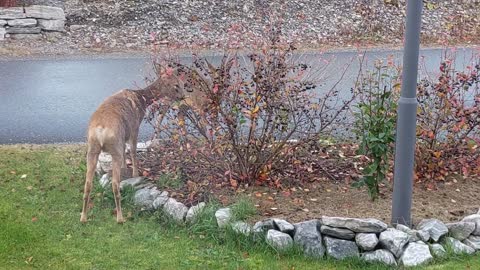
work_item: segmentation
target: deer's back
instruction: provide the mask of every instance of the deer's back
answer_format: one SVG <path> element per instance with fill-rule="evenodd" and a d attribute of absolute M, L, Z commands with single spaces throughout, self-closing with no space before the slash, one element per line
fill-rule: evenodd
<path fill-rule="evenodd" d="M 123 142 L 129 139 L 131 135 L 136 133 L 145 113 L 145 109 L 138 95 L 133 90 L 122 90 L 109 97 L 104 101 L 100 105 L 91 117 L 88 130 L 88 140 L 97 139 L 102 146 L 107 141 L 120 137 L 121 137 Z"/>

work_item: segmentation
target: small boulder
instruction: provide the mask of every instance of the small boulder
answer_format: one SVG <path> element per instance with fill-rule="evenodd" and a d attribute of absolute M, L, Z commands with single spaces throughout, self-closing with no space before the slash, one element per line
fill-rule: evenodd
<path fill-rule="evenodd" d="M 205 202 L 200 202 L 200 203 L 194 206 L 190 207 L 186 215 L 186 220 L 187 222 L 191 222 L 195 221 L 196 218 L 199 213 L 201 213 L 201 212 L 206 205 Z"/>
<path fill-rule="evenodd" d="M 217 218 L 217 223 L 219 228 L 223 228 L 227 226 L 229 224 L 232 217 L 232 213 L 230 208 L 222 208 L 218 210 L 217 210 L 215 214 L 216 220 Z"/>
<path fill-rule="evenodd" d="M 472 235 L 463 241 L 463 243 L 475 249 L 476 250 L 480 250 L 480 236 L 476 236 Z"/>
<path fill-rule="evenodd" d="M 438 242 L 440 238 L 448 233 L 448 229 L 446 225 L 437 219 L 424 219 L 417 225 L 417 229 L 420 230 L 424 231 L 428 231 L 430 237 L 434 242 Z"/>
<path fill-rule="evenodd" d="M 359 255 L 359 251 L 357 246 L 355 242 L 346 240 L 333 238 L 327 236 L 325 237 L 324 237 L 327 255 L 328 255 L 336 259 L 340 260 L 351 257 L 358 257 Z"/>
<path fill-rule="evenodd" d="M 152 204 L 154 209 L 156 209 L 156 210 L 164 206 L 168 200 L 169 199 L 168 194 L 170 194 L 166 191 L 163 191 L 154 199 Z"/>
<path fill-rule="evenodd" d="M 169 215 L 176 221 L 179 222 L 183 222 L 186 215 L 188 211 L 188 209 L 183 203 L 179 202 L 172 198 L 171 198 L 167 200 L 167 201 L 164 205 L 164 211 Z"/>
<path fill-rule="evenodd" d="M 18 27 L 11 27 L 6 29 L 6 32 L 9 34 L 40 34 L 41 32 L 41 28 L 39 27 L 20 27 L 16 26 Z"/>
<path fill-rule="evenodd" d="M 379 249 L 377 250 L 363 253 L 361 257 L 363 259 L 368 262 L 378 262 L 383 263 L 387 265 L 395 266 L 398 264 L 397 263 L 394 256 L 390 251 L 383 249 Z"/>
<path fill-rule="evenodd" d="M 355 240 L 357 244 L 362 250 L 367 251 L 373 250 L 377 245 L 379 241 L 379 240 L 376 234 L 372 233 L 359 233 L 355 236 Z"/>
<path fill-rule="evenodd" d="M 480 236 L 480 214 L 472 214 L 474 215 L 470 215 L 462 219 L 462 221 L 467 222 L 474 222 L 475 224 L 475 230 L 471 233 L 476 236 Z"/>
<path fill-rule="evenodd" d="M 446 251 L 442 245 L 437 243 L 433 243 L 435 244 L 431 244 L 430 247 L 432 254 L 437 257 L 442 257 L 446 255 Z"/>
<path fill-rule="evenodd" d="M 57 20 L 66 20 L 65 14 L 62 8 L 49 6 L 37 5 L 31 5 L 33 6 L 29 6 L 25 7 L 25 13 L 27 17 L 32 18 L 44 19 Z"/>
<path fill-rule="evenodd" d="M 430 237 L 430 233 L 428 231 L 424 230 L 418 230 L 417 232 L 417 236 L 421 241 L 425 242 L 425 243 L 429 241 Z"/>
<path fill-rule="evenodd" d="M 38 19 L 38 26 L 43 30 L 48 31 L 65 32 L 65 21 L 63 20 L 52 20 Z M 138 151 L 142 150 L 142 148 L 137 148 L 137 152 Z"/>
<path fill-rule="evenodd" d="M 266 237 L 266 242 L 270 245 L 277 250 L 282 251 L 286 250 L 292 247 L 293 245 L 293 241 L 290 235 L 287 234 L 276 230 L 270 229 L 272 230 L 268 230 Z"/>
<path fill-rule="evenodd" d="M 413 243 L 409 243 L 402 255 L 399 262 L 406 267 L 412 267 L 424 264 L 430 262 L 433 258 L 433 257 L 430 252 L 429 246 L 426 244 L 422 242 L 417 242 Z"/>
<path fill-rule="evenodd" d="M 232 230 L 239 234 L 247 235 L 248 237 L 252 231 L 252 226 L 242 221 L 239 221 L 232 224 Z"/>
<path fill-rule="evenodd" d="M 398 258 L 400 257 L 403 251 L 404 246 L 409 242 L 409 238 L 408 234 L 393 228 L 388 228 L 388 229 L 384 231 L 380 234 L 379 241 L 382 246 L 390 251 Z"/>
<path fill-rule="evenodd" d="M 153 202 L 158 195 L 159 191 L 155 189 L 143 188 L 144 189 L 137 190 L 135 193 L 134 198 L 134 202 L 136 206 L 139 206 L 146 209 L 150 209 L 153 208 Z"/>
<path fill-rule="evenodd" d="M 462 221 L 461 222 L 451 223 L 446 224 L 450 236 L 458 240 L 462 241 L 472 234 L 475 229 L 476 226 L 474 222 L 470 222 Z"/>
<path fill-rule="evenodd" d="M 8 20 L 7 23 L 9 26 L 14 27 L 34 27 L 37 25 L 37 21 L 36 19 L 32 19 L 28 18 L 30 19 L 18 19 Z"/>
<path fill-rule="evenodd" d="M 108 173 L 104 173 L 106 174 L 103 174 L 101 178 L 99 180 L 100 185 L 105 189 L 109 184 L 110 186 L 111 180 L 111 178 L 109 174 Z M 121 190 L 121 186 L 120 184 L 120 188 Z"/>
<path fill-rule="evenodd" d="M 388 225 L 383 222 L 376 219 L 371 218 L 363 219 L 354 218 L 334 217 L 329 217 L 323 216 L 321 219 L 321 224 L 337 228 L 345 228 L 357 233 L 363 232 L 368 233 L 379 233 L 387 229 Z"/>
<path fill-rule="evenodd" d="M 355 238 L 355 233 L 352 231 L 348 229 L 331 227 L 326 225 L 322 225 L 321 228 L 320 232 L 325 235 L 327 235 L 338 238 L 347 240 L 351 240 Z"/>
<path fill-rule="evenodd" d="M 471 254 L 475 253 L 475 249 L 465 244 L 454 238 L 450 237 L 446 237 L 445 240 L 445 245 L 451 248 L 452 250 L 455 254 Z"/>
<path fill-rule="evenodd" d="M 295 230 L 294 238 L 294 242 L 298 245 L 303 249 L 305 255 L 309 257 L 320 258 L 324 256 L 325 252 L 325 248 L 322 242 L 322 237 L 319 231 L 319 225 L 320 227 L 319 220 L 316 219 L 294 224 Z"/>
<path fill-rule="evenodd" d="M 23 11 L 23 7 L 11 7 L 7 8 L 0 8 L 0 19 L 6 20 L 7 18 L 8 20 L 15 19 L 24 18 L 26 17 L 24 12 Z"/>
<path fill-rule="evenodd" d="M 133 177 L 135 178 L 131 178 L 121 181 L 120 184 L 120 189 L 122 189 L 126 187 L 126 186 L 130 186 L 136 189 L 137 189 L 137 187 L 146 182 L 146 179 L 143 177 Z"/>
<path fill-rule="evenodd" d="M 256 222 L 253 227 L 253 232 L 256 233 L 260 233 L 265 232 L 271 229 L 276 229 L 273 219 L 267 219 L 265 220 Z"/>
<path fill-rule="evenodd" d="M 105 152 L 101 152 L 98 158 L 97 169 L 97 173 L 100 174 L 106 173 L 112 170 L 112 159 L 111 155 Z"/>
<path fill-rule="evenodd" d="M 417 231 L 415 230 L 410 229 L 409 227 L 402 224 L 397 224 L 396 227 L 396 229 L 404 232 L 408 234 L 410 238 L 409 237 L 409 242 L 415 242 L 420 240 L 420 238 Z M 428 237 L 429 239 L 429 234 Z M 427 240 L 428 242 L 428 239 Z"/>
<path fill-rule="evenodd" d="M 273 222 L 278 230 L 285 233 L 290 233 L 294 231 L 294 226 L 290 223 L 282 219 L 273 218 Z"/>

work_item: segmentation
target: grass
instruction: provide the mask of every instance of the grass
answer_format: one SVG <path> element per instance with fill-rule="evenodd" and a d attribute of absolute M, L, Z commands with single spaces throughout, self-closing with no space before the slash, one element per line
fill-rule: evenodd
<path fill-rule="evenodd" d="M 181 227 L 175 226 L 159 213 L 152 215 L 138 214 L 130 203 L 132 192 L 124 193 L 125 208 L 124 213 L 130 213 L 128 221 L 123 225 L 116 224 L 113 212 L 112 199 L 100 189 L 96 189 L 93 198 L 94 206 L 89 215 L 89 223 L 83 225 L 79 221 L 82 199 L 83 180 L 85 169 L 84 157 L 85 149 L 81 146 L 0 146 L 0 269 L 389 269 L 381 265 L 367 264 L 359 260 L 336 261 L 329 259 L 320 260 L 306 259 L 295 249 L 290 252 L 278 254 L 262 241 L 256 243 L 247 237 L 235 235 L 231 230 L 217 231 L 213 214 L 218 206 L 213 203 L 206 207 L 196 224 Z M 426 269 L 480 269 L 480 256 L 450 256 L 448 260 L 440 260 Z M 252 212 L 248 200 L 240 200 L 233 212 L 238 219 L 247 218 Z"/>

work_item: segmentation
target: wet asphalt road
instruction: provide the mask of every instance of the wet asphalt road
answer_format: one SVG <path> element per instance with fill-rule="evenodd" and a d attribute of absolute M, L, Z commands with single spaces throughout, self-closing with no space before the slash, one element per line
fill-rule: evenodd
<path fill-rule="evenodd" d="M 27 143 L 54 143 L 81 142 L 85 141 L 86 128 L 90 116 L 99 104 L 108 96 L 124 88 L 136 89 L 145 85 L 145 77 L 151 75 L 150 60 L 145 57 L 121 57 L 44 59 L 14 59 L 0 60 L 0 144 Z M 326 62 L 330 62 L 329 69 L 322 74 L 323 82 L 322 87 L 327 88 L 334 84 L 345 65 L 359 57 L 357 52 L 338 52 L 336 53 L 319 54 L 311 53 L 300 57 L 318 67 L 324 66 Z M 422 50 L 421 54 L 428 70 L 436 70 L 442 54 L 442 50 Z M 358 61 L 354 61 L 342 82 L 338 86 L 341 91 L 347 93 L 352 86 L 358 71 Z M 391 54 L 397 61 L 401 60 L 402 55 L 401 51 L 371 51 L 366 54 L 370 64 L 374 58 L 384 59 Z M 470 61 L 474 49 L 458 49 L 457 65 L 462 66 Z M 144 124 L 141 129 L 140 140 L 146 140 L 152 131 L 148 124 Z M 188 63 L 189 57 L 182 60 Z M 213 61 L 218 58 L 212 57 Z"/>

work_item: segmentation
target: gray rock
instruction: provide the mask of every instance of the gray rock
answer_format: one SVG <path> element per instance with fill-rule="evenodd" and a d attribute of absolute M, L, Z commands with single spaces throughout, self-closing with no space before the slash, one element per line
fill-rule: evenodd
<path fill-rule="evenodd" d="M 23 7 L 11 7 L 9 8 L 0 8 L 0 19 L 15 19 L 24 18 L 26 17 L 24 12 L 23 11 Z"/>
<path fill-rule="evenodd" d="M 0 18 L 0 27 L 2 27 L 6 25 L 7 23 L 7 21 L 5 20 L 1 20 Z"/>
<path fill-rule="evenodd" d="M 373 250 L 377 245 L 379 241 L 379 240 L 376 234 L 372 233 L 359 233 L 355 236 L 355 240 L 357 244 L 362 250 L 367 251 Z"/>
<path fill-rule="evenodd" d="M 232 217 L 231 209 L 229 208 L 222 208 L 218 210 L 217 210 L 215 214 L 219 228 L 223 228 L 227 226 L 229 224 Z"/>
<path fill-rule="evenodd" d="M 286 250 L 292 247 L 293 245 L 293 241 L 290 235 L 287 234 L 276 230 L 270 229 L 272 230 L 268 230 L 266 237 L 266 242 L 270 245 L 277 250 L 282 251 Z"/>
<path fill-rule="evenodd" d="M 472 234 L 476 227 L 476 226 L 474 222 L 470 222 L 460 221 L 462 222 L 450 223 L 446 224 L 447 227 L 449 232 L 449 236 L 461 241 L 465 240 L 471 234 Z"/>
<path fill-rule="evenodd" d="M 446 255 L 446 251 L 442 245 L 437 243 L 433 243 L 435 244 L 431 244 L 430 247 L 432 254 L 437 257 L 442 257 Z"/>
<path fill-rule="evenodd" d="M 122 189 L 126 187 L 126 186 L 130 186 L 134 188 L 135 188 L 146 182 L 146 179 L 143 177 L 133 177 L 135 178 L 131 178 L 121 181 L 120 184 L 120 189 Z"/>
<path fill-rule="evenodd" d="M 324 238 L 326 249 L 327 255 L 340 260 L 351 257 L 358 257 L 359 255 L 359 251 L 357 246 L 355 242 L 346 240 L 333 238 L 326 236 Z"/>
<path fill-rule="evenodd" d="M 153 206 L 153 202 L 160 192 L 156 189 L 152 189 L 145 188 L 135 191 L 134 200 L 135 205 L 139 206 L 143 208 L 150 209 L 154 208 Z"/>
<path fill-rule="evenodd" d="M 191 222 L 195 221 L 195 220 L 199 213 L 201 213 L 203 209 L 206 205 L 205 202 L 200 202 L 200 203 L 194 206 L 190 207 L 186 215 L 186 220 L 187 222 Z"/>
<path fill-rule="evenodd" d="M 110 154 L 103 152 L 101 152 L 98 159 L 97 168 L 97 172 L 100 174 L 105 173 L 111 171 L 112 167 L 112 158 Z"/>
<path fill-rule="evenodd" d="M 233 231 L 234 231 L 237 233 L 246 235 L 250 235 L 250 234 L 252 231 L 252 227 L 248 224 L 242 221 L 239 221 L 232 224 L 232 226 Z"/>
<path fill-rule="evenodd" d="M 342 239 L 351 240 L 355 238 L 355 233 L 350 230 L 342 228 L 338 228 L 332 227 L 326 225 L 322 225 L 320 230 L 322 234 L 331 236 Z"/>
<path fill-rule="evenodd" d="M 475 253 L 475 249 L 465 244 L 454 238 L 450 237 L 446 237 L 445 240 L 445 244 L 448 248 L 449 246 L 453 252 L 453 253 L 458 254 L 471 254 Z"/>
<path fill-rule="evenodd" d="M 37 25 L 37 20 L 35 19 L 28 18 L 26 19 L 18 19 L 8 20 L 7 23 L 9 26 L 16 27 L 33 27 Z"/>
<path fill-rule="evenodd" d="M 85 25 L 70 25 L 69 28 L 71 32 L 72 30 L 72 32 L 80 30 L 86 27 Z"/>
<path fill-rule="evenodd" d="M 476 250 L 480 250 L 480 236 L 476 236 L 472 235 L 463 241 L 463 243 L 475 249 Z"/>
<path fill-rule="evenodd" d="M 38 25 L 42 30 L 49 31 L 65 32 L 65 21 L 63 20 L 52 20 L 38 19 Z M 137 151 L 144 149 L 142 148 L 137 148 Z"/>
<path fill-rule="evenodd" d="M 164 191 L 154 199 L 152 205 L 154 209 L 158 209 L 164 206 L 168 200 L 169 199 L 168 194 L 170 194 L 166 191 Z"/>
<path fill-rule="evenodd" d="M 171 198 L 169 199 L 168 199 L 163 208 L 165 212 L 166 213 L 172 217 L 175 221 L 179 222 L 183 222 L 186 215 L 188 211 L 188 209 L 183 203 L 179 202 L 172 198 Z"/>
<path fill-rule="evenodd" d="M 322 237 L 319 231 L 320 224 L 318 220 L 314 219 L 314 220 L 307 221 L 294 224 L 295 230 L 294 238 L 294 242 L 303 249 L 305 255 L 310 257 L 319 258 L 323 257 L 325 253 L 325 248 L 322 242 Z"/>
<path fill-rule="evenodd" d="M 395 266 L 398 264 L 397 263 L 394 256 L 390 251 L 383 249 L 379 249 L 377 250 L 363 253 L 361 257 L 366 261 L 369 262 L 378 262 L 383 263 L 387 265 Z"/>
<path fill-rule="evenodd" d="M 294 231 L 294 226 L 290 223 L 282 219 L 278 219 L 274 218 L 273 221 L 276 226 L 277 227 L 279 231 L 286 233 L 290 233 Z"/>
<path fill-rule="evenodd" d="M 417 242 L 413 243 L 409 243 L 407 247 L 403 253 L 399 261 L 400 263 L 406 267 L 412 267 L 424 264 L 430 262 L 433 258 L 433 257 L 430 252 L 429 246 L 426 244 L 422 242 Z"/>
<path fill-rule="evenodd" d="M 410 229 L 409 227 L 402 224 L 397 224 L 396 229 L 406 233 L 408 234 L 410 238 L 409 237 L 409 242 L 415 242 L 420 240 L 420 238 L 417 231 L 415 230 Z M 429 234 L 428 237 L 429 239 Z M 428 239 L 427 240 L 428 242 Z"/>
<path fill-rule="evenodd" d="M 444 235 L 448 234 L 448 229 L 445 224 L 440 221 L 437 219 L 424 219 L 417 225 L 417 229 L 419 230 L 428 231 L 431 239 L 436 242 Z"/>
<path fill-rule="evenodd" d="M 333 227 L 340 228 L 344 228 L 348 229 L 357 233 L 361 232 L 370 233 L 378 233 L 383 231 L 387 229 L 387 224 L 376 219 L 369 218 L 367 219 L 350 218 L 336 217 L 329 217 L 323 216 L 321 219 L 321 224 L 326 225 Z"/>
<path fill-rule="evenodd" d="M 25 13 L 27 17 L 32 18 L 45 19 L 62 20 L 66 20 L 65 14 L 63 10 L 63 9 L 56 7 L 37 5 L 33 5 L 31 6 L 25 7 Z"/>
<path fill-rule="evenodd" d="M 0 27 L 0 41 L 5 39 L 5 36 L 6 32 L 5 28 Z"/>
<path fill-rule="evenodd" d="M 41 28 L 39 27 L 9 27 L 11 28 L 7 28 L 7 33 L 12 34 L 37 34 L 41 33 Z"/>
<path fill-rule="evenodd" d="M 462 221 L 469 222 L 474 222 L 475 224 L 475 230 L 471 233 L 476 236 L 480 236 L 480 214 L 472 214 L 474 215 L 470 215 L 462 219 Z"/>
<path fill-rule="evenodd" d="M 109 174 L 104 174 L 99 180 L 100 185 L 104 188 L 106 188 L 109 184 L 110 186 L 111 180 L 111 176 L 110 178 Z"/>
<path fill-rule="evenodd" d="M 422 230 L 418 230 L 417 232 L 417 236 L 420 240 L 424 242 L 428 242 L 430 238 L 430 233 L 428 231 Z"/>
<path fill-rule="evenodd" d="M 265 232 L 271 229 L 276 229 L 273 219 L 267 219 L 265 220 L 256 222 L 253 227 L 253 229 L 254 233 L 258 233 Z"/>
<path fill-rule="evenodd" d="M 40 40 L 44 37 L 40 34 L 7 34 L 9 35 L 10 39 L 15 40 Z M 6 32 L 8 33 L 8 31 Z"/>
<path fill-rule="evenodd" d="M 401 256 L 404 246 L 408 243 L 409 239 L 409 238 L 408 234 L 393 228 L 388 228 L 388 229 L 381 233 L 379 239 L 379 241 L 382 246 L 390 251 L 398 258 Z"/>

